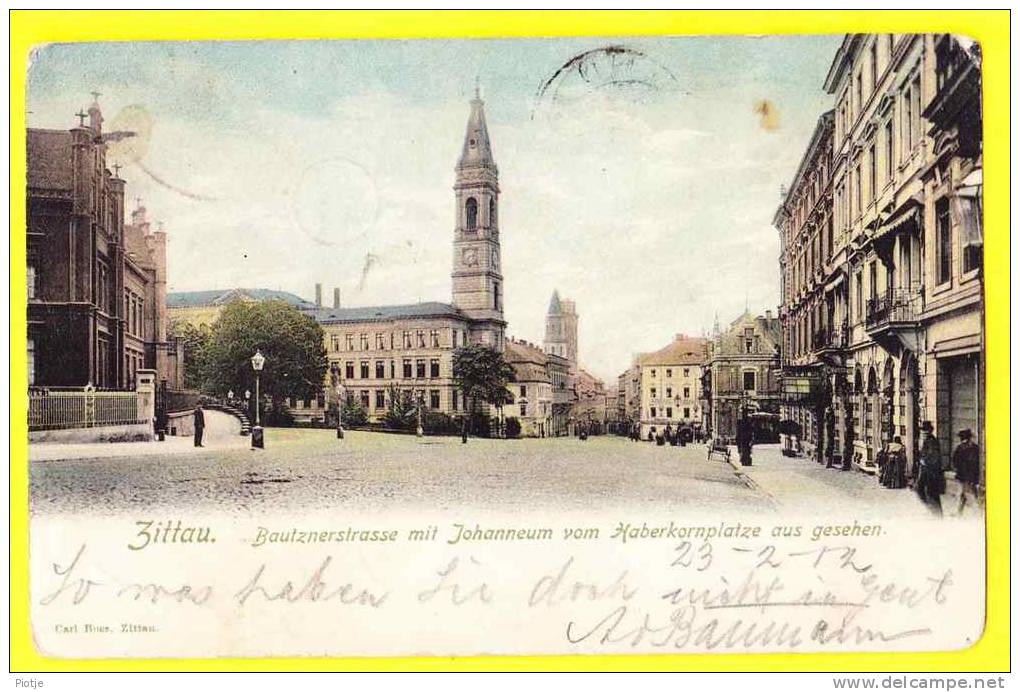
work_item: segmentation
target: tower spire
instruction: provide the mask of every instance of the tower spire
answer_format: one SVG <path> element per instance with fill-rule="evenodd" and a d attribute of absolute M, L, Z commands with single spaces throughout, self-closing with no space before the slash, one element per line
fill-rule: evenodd
<path fill-rule="evenodd" d="M 470 168 L 490 168 L 495 174 L 497 170 L 493 155 L 484 112 L 484 103 L 480 97 L 480 91 L 476 81 L 475 97 L 471 100 L 471 110 L 468 121 L 461 154 L 456 170 L 462 170 Z"/>

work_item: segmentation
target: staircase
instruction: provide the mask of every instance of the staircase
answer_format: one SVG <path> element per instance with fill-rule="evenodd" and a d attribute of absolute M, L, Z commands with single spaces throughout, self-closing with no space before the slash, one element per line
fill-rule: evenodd
<path fill-rule="evenodd" d="M 202 404 L 207 410 L 214 410 L 223 412 L 235 417 L 241 422 L 240 436 L 248 436 L 251 432 L 251 424 L 248 416 L 244 411 L 219 401 L 203 397 Z"/>

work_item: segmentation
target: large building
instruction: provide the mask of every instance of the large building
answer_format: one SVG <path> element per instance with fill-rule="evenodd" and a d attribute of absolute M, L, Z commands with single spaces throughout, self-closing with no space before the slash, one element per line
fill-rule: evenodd
<path fill-rule="evenodd" d="M 335 379 L 364 406 L 370 420 L 380 420 L 390 405 L 390 387 L 410 391 L 430 409 L 452 415 L 464 412 L 465 403 L 453 380 L 453 354 L 457 348 L 470 344 L 483 344 L 503 352 L 506 322 L 503 313 L 504 285 L 500 267 L 499 198 L 498 171 L 493 154 L 482 101 L 477 94 L 472 102 L 454 185 L 456 215 L 453 233 L 452 303 L 428 302 L 404 305 L 360 307 L 310 307 L 305 310 L 323 326 L 331 380 Z M 322 397 L 297 404 L 295 413 L 300 419 L 323 420 L 327 404 Z"/>
<path fill-rule="evenodd" d="M 746 311 L 723 331 L 717 328 L 709 348 L 710 355 L 705 367 L 704 392 L 710 431 L 713 436 L 735 438 L 738 420 L 745 416 L 757 421 L 769 416 L 758 429 L 766 426 L 773 416 L 778 424 L 780 404 L 779 380 L 780 322 L 770 311 L 763 316 L 755 316 Z"/>
<path fill-rule="evenodd" d="M 321 284 L 316 284 L 318 300 L 315 304 L 292 293 L 270 289 L 260 289 L 238 288 L 231 289 L 172 292 L 167 295 L 167 313 L 171 324 L 189 324 L 200 329 L 209 329 L 216 321 L 225 306 L 234 301 L 257 302 L 272 300 L 280 300 L 300 309 L 309 309 L 321 306 Z M 334 307 L 339 307 L 339 294 L 337 289 L 334 294 Z"/>
<path fill-rule="evenodd" d="M 125 181 L 119 177 L 119 167 L 108 170 L 100 106 L 94 102 L 86 113 L 79 113 L 80 123 L 69 130 L 27 129 L 27 219 L 28 365 L 29 385 L 51 388 L 93 386 L 100 389 L 133 389 L 138 369 L 156 369 L 156 380 L 166 380 L 170 388 L 177 387 L 180 368 L 175 344 L 167 340 L 165 302 L 166 280 L 166 235 L 162 229 L 152 229 L 142 208 L 133 213 L 132 224 L 125 224 Z"/>
<path fill-rule="evenodd" d="M 512 413 L 521 423 L 521 435 L 529 437 L 544 437 L 553 435 L 552 421 L 553 413 L 553 387 L 548 362 L 550 357 L 542 349 L 531 343 L 511 338 L 506 341 L 504 354 L 506 361 L 514 367 L 516 378 L 514 382 L 508 386 L 514 400 L 511 407 Z"/>
<path fill-rule="evenodd" d="M 973 429 L 983 452 L 983 353 L 982 349 L 980 64 L 976 45 L 956 36 L 925 34 L 846 35 L 831 64 L 824 86 L 834 99 L 831 154 L 817 131 L 775 219 L 782 238 L 784 371 L 784 396 L 800 403 L 805 438 L 819 457 L 831 456 L 870 472 L 875 469 L 878 449 L 897 435 L 905 443 L 910 469 L 915 461 L 921 421 L 931 419 L 947 455 L 960 429 Z M 832 234 L 816 223 L 826 215 L 815 211 L 831 204 Z M 815 236 L 821 240 L 822 253 L 812 250 Z"/>
<path fill-rule="evenodd" d="M 703 368 L 708 358 L 708 339 L 677 334 L 671 344 L 657 351 L 640 355 L 638 361 L 640 369 L 640 432 L 642 439 L 647 439 L 650 433 L 662 432 L 668 424 L 673 430 L 680 426 L 688 426 L 694 429 L 704 429 L 702 390 Z"/>

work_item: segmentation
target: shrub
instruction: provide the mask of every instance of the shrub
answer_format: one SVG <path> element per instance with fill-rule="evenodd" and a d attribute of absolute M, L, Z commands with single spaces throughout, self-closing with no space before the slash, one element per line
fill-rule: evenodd
<path fill-rule="evenodd" d="M 509 417 L 505 419 L 505 426 L 506 436 L 509 438 L 518 438 L 521 434 L 521 422 L 515 417 Z"/>

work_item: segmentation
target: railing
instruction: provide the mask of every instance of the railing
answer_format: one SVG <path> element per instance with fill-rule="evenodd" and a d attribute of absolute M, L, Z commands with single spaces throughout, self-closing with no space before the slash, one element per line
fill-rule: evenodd
<path fill-rule="evenodd" d="M 865 325 L 868 330 L 886 326 L 891 323 L 912 322 L 917 320 L 916 312 L 913 300 L 914 292 L 904 289 L 892 289 L 883 295 L 868 300 L 866 306 L 866 316 Z"/>
<path fill-rule="evenodd" d="M 812 345 L 815 352 L 826 350 L 837 350 L 846 348 L 849 342 L 848 331 L 846 327 L 846 323 L 841 322 L 833 327 L 817 330 L 813 336 Z"/>
<path fill-rule="evenodd" d="M 139 423 L 145 422 L 138 419 L 138 398 L 136 392 L 90 391 L 79 390 L 74 391 L 31 390 L 29 394 L 29 405 L 28 422 L 30 431 L 63 429 Z"/>

